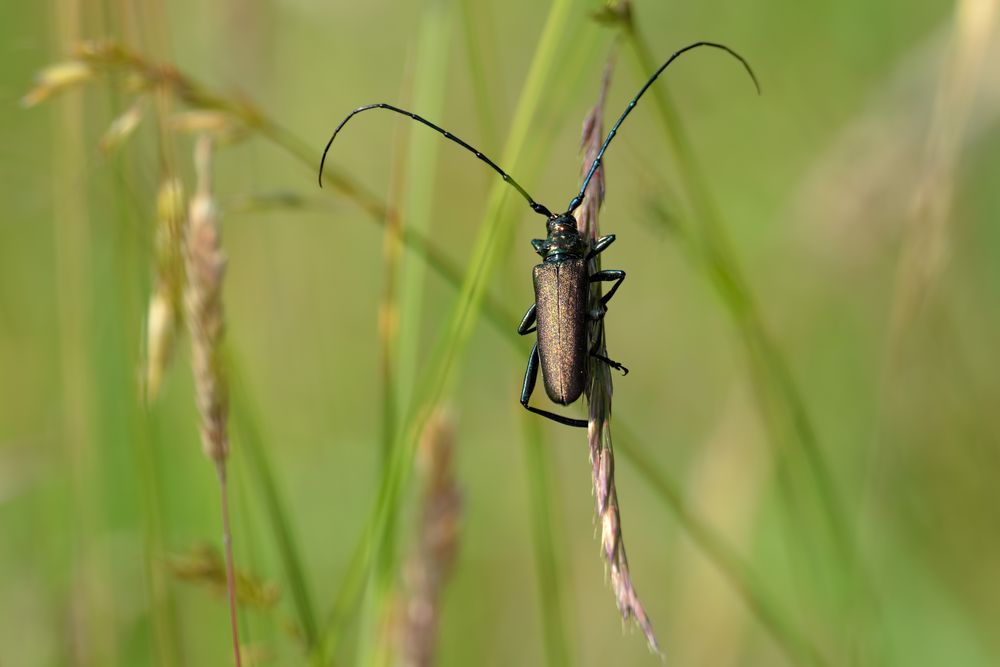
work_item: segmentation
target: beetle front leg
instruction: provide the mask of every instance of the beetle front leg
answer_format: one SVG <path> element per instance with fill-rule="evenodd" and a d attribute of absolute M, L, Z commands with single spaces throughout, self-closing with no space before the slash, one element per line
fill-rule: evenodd
<path fill-rule="evenodd" d="M 588 421 L 566 417 L 530 406 L 528 403 L 536 384 L 539 367 L 539 356 L 537 342 L 532 348 L 524 378 L 520 400 L 523 407 L 529 411 L 562 424 L 575 427 L 588 427 Z"/>
<path fill-rule="evenodd" d="M 605 250 L 617 239 L 613 233 L 600 238 L 594 244 L 592 248 L 585 258 L 588 262 Z"/>
<path fill-rule="evenodd" d="M 537 305 L 536 303 L 532 303 L 523 317 L 521 322 L 517 330 L 518 334 L 522 336 L 535 331 L 537 327 L 535 326 Z"/>

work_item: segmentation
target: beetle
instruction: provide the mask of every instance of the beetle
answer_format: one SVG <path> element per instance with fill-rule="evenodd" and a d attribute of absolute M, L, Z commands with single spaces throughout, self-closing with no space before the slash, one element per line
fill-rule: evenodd
<path fill-rule="evenodd" d="M 742 56 L 723 44 L 706 41 L 698 41 L 677 50 L 658 69 L 631 100 L 608 134 L 588 170 L 578 194 L 574 196 L 563 213 L 555 214 L 532 198 L 520 184 L 487 156 L 449 131 L 414 113 L 386 103 L 365 105 L 354 110 L 337 126 L 323 151 L 319 168 L 319 184 L 321 188 L 325 160 L 336 137 L 346 124 L 357 114 L 374 109 L 383 109 L 403 115 L 432 129 L 471 152 L 495 171 L 523 197 L 534 212 L 546 217 L 547 237 L 531 241 L 533 248 L 544 260 L 533 268 L 534 301 L 525 314 L 517 330 L 520 335 L 537 332 L 536 342 L 532 348 L 523 380 L 520 402 L 527 410 L 562 424 L 577 427 L 587 427 L 587 420 L 571 418 L 528 405 L 541 367 L 545 391 L 553 402 L 560 405 L 569 405 L 577 400 L 585 389 L 588 357 L 595 357 L 624 374 L 629 373 L 626 367 L 587 348 L 587 323 L 604 317 L 609 302 L 625 279 L 623 270 L 604 270 L 589 274 L 588 264 L 616 240 L 614 234 L 601 237 L 591 246 L 580 236 L 574 212 L 582 203 L 589 183 L 602 162 L 604 154 L 625 119 L 635 107 L 642 96 L 664 70 L 682 54 L 699 47 L 709 47 L 722 50 L 738 60 L 749 74 L 759 95 L 760 86 L 750 65 Z M 594 282 L 614 282 L 608 292 L 601 297 L 597 312 L 589 312 L 587 306 L 589 285 Z"/>

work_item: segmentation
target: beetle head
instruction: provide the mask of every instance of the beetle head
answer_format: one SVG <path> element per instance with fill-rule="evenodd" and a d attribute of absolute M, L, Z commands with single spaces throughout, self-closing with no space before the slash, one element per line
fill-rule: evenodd
<path fill-rule="evenodd" d="M 547 223 L 547 239 L 532 239 L 532 246 L 538 254 L 547 260 L 553 260 L 568 256 L 582 256 L 586 251 L 586 245 L 579 235 L 575 218 L 568 213 L 550 217 Z"/>

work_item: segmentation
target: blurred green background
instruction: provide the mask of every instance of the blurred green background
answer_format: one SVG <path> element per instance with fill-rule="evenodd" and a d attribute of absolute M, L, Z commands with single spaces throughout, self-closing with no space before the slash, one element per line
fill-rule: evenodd
<path fill-rule="evenodd" d="M 225 296 L 234 431 L 231 466 L 236 562 L 282 593 L 276 607 L 242 609 L 242 639 L 262 664 L 306 664 L 306 615 L 344 637 L 330 658 L 348 665 L 371 654 L 373 595 L 328 621 L 368 524 L 392 435 L 435 367 L 441 345 L 460 352 L 441 396 L 455 422 L 456 474 L 463 498 L 459 554 L 443 597 L 437 665 L 658 664 L 638 632 L 623 630 L 599 552 L 585 434 L 547 422 L 527 425 L 517 399 L 530 340 L 514 355 L 506 334 L 479 316 L 465 347 L 448 337 L 457 291 L 410 252 L 394 272 L 398 335 L 392 386 L 398 420 L 386 423 L 378 316 L 387 281 L 383 230 L 348 197 L 314 185 L 319 153 L 336 123 L 357 105 L 386 100 L 429 116 L 504 164 L 537 199 L 556 209 L 579 187 L 579 123 L 597 99 L 604 62 L 618 45 L 606 126 L 649 75 L 628 34 L 590 18 L 602 6 L 594 0 L 479 2 L 472 0 L 342 3 L 295 0 L 92 2 L 54 1 L 0 7 L 0 190 L 8 207 L 0 230 L 0 665 L 230 664 L 224 599 L 171 573 L 169 559 L 220 540 L 218 490 L 213 468 L 200 452 L 187 343 L 181 342 L 159 396 L 147 409 L 140 397 L 144 320 L 154 274 L 155 194 L 168 166 L 193 190 L 190 135 L 168 133 L 161 144 L 153 104 L 128 145 L 104 155 L 99 138 L 134 96 L 122 76 L 103 77 L 28 110 L 19 103 L 39 69 L 67 58 L 82 38 L 111 38 L 156 62 L 169 62 L 226 99 L 248 100 L 304 142 L 306 164 L 258 133 L 218 152 L 215 170 L 229 262 Z M 1000 663 L 1000 411 L 1000 122 L 1000 15 L 992 0 L 693 3 L 636 1 L 632 13 L 636 33 L 658 63 L 697 38 L 724 42 L 748 57 L 764 87 L 758 98 L 736 63 L 709 49 L 687 54 L 645 97 L 609 151 L 602 231 L 619 237 L 602 261 L 629 274 L 606 319 L 609 354 L 633 369 L 615 387 L 617 476 L 632 578 L 673 665 L 992 665 Z M 484 225 L 498 228 L 485 293 L 517 318 L 531 301 L 531 240 L 544 228 L 511 190 L 498 217 L 487 213 L 497 177 L 459 148 L 394 114 L 372 113 L 355 119 L 336 144 L 328 164 L 388 202 L 464 273 Z M 416 491 L 406 486 L 397 541 L 400 554 L 409 551 Z M 306 204 L 245 211 L 247 197 Z M 677 160 L 676 132 L 687 138 L 688 157 Z M 302 565 L 297 596 L 289 559 Z"/>

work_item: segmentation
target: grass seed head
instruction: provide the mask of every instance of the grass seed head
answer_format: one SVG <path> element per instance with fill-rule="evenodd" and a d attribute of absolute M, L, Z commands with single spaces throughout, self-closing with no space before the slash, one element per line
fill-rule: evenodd
<path fill-rule="evenodd" d="M 125 143 L 131 137 L 143 118 L 146 108 L 146 97 L 139 97 L 128 109 L 113 121 L 99 143 L 99 149 L 106 153 L 113 151 Z"/>
<path fill-rule="evenodd" d="M 145 362 L 145 393 L 147 401 L 157 397 L 164 374 L 170 363 L 183 319 L 184 262 L 183 257 L 184 228 L 187 217 L 182 184 L 178 178 L 166 178 L 161 186 L 157 198 L 157 213 L 155 249 L 156 274 L 154 291 L 151 297 L 147 315 Z"/>
<path fill-rule="evenodd" d="M 623 540 L 621 521 L 614 476 L 614 460 L 610 424 L 613 389 L 609 365 L 591 357 L 587 392 L 589 417 L 588 438 L 597 519 L 600 525 L 602 553 L 608 565 L 612 586 L 620 612 L 624 620 L 634 618 L 644 634 L 650 649 L 659 654 L 659 647 L 649 618 L 633 587 Z M 586 173 L 599 152 L 603 140 L 602 115 L 613 66 L 613 58 L 607 65 L 598 102 L 584 121 L 581 144 L 584 149 L 582 172 Z M 605 197 L 605 178 L 603 165 L 598 168 L 589 184 L 578 214 L 578 223 L 582 234 L 592 245 L 599 237 L 599 211 Z M 591 324 L 587 349 L 596 349 L 600 355 L 607 356 L 603 319 Z M 590 294 L 588 311 L 600 310 L 602 291 L 600 283 L 593 283 Z M 599 256 L 592 260 L 591 273 L 600 269 Z"/>
<path fill-rule="evenodd" d="M 227 388 L 222 370 L 220 345 L 224 329 L 224 320 L 222 302 L 222 286 L 226 265 L 226 259 L 221 247 L 221 235 L 216 204 L 212 194 L 211 177 L 212 139 L 202 136 L 196 144 L 195 163 L 199 189 L 191 201 L 185 248 L 185 258 L 187 273 L 187 288 L 185 294 L 187 318 L 192 344 L 192 365 L 195 379 L 197 404 L 201 415 L 201 431 L 203 448 L 207 456 L 219 464 L 227 458 L 229 445 L 227 428 L 228 406 Z"/>
<path fill-rule="evenodd" d="M 21 103 L 24 107 L 30 108 L 44 101 L 55 94 L 77 86 L 90 80 L 95 74 L 94 68 L 85 63 L 75 59 L 52 65 L 44 69 L 37 75 L 34 87 L 22 98 Z"/>
<path fill-rule="evenodd" d="M 452 461 L 455 443 L 454 422 L 447 414 L 438 409 L 431 417 L 419 444 L 417 464 L 422 494 L 419 525 L 415 534 L 415 544 L 403 568 L 403 590 L 390 622 L 398 657 L 398 664 L 404 667 L 429 667 L 434 664 L 437 630 L 440 621 L 442 592 L 451 572 L 457 551 L 461 514 L 461 496 L 456 483 Z"/>

